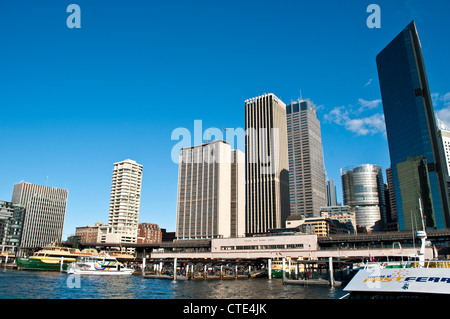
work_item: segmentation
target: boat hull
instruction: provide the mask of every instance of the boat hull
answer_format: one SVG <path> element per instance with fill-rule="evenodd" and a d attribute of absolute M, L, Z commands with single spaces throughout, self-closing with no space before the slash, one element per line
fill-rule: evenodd
<path fill-rule="evenodd" d="M 81 270 L 77 271 L 77 270 L 70 271 L 70 269 L 67 273 L 69 274 L 82 275 L 102 275 L 123 276 L 127 276 L 132 275 L 133 271 L 133 269 L 126 269 L 128 270 L 114 271 L 110 271 L 90 270 Z"/>
<path fill-rule="evenodd" d="M 16 257 L 16 264 L 18 270 L 24 270 L 47 271 L 66 271 L 70 263 L 74 262 L 74 259 L 67 259 L 63 260 L 62 268 L 61 265 L 61 258 L 38 258 L 20 257 Z"/>

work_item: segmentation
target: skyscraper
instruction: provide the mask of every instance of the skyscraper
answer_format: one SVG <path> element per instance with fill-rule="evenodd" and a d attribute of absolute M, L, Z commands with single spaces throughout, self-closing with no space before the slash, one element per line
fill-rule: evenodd
<path fill-rule="evenodd" d="M 101 242 L 124 243 L 136 243 L 138 229 L 141 191 L 143 166 L 129 159 L 120 162 L 114 163 L 111 191 L 109 213 L 108 226 L 104 226 L 100 227 L 100 236 L 104 236 L 100 240 Z"/>
<path fill-rule="evenodd" d="M 68 190 L 31 184 L 23 181 L 14 185 L 12 197 L 12 203 L 24 205 L 25 211 L 25 215 L 23 223 L 23 228 L 20 246 L 24 248 L 32 248 L 45 246 L 62 240 L 62 236 L 68 195 Z"/>
<path fill-rule="evenodd" d="M 445 162 L 443 166 L 446 166 L 447 177 L 450 173 L 450 128 L 446 127 L 444 123 L 438 121 L 438 135 L 440 139 L 443 154 L 445 155 Z"/>
<path fill-rule="evenodd" d="M 440 149 L 434 113 L 419 39 L 414 20 L 380 52 L 376 59 L 386 125 L 399 226 L 400 230 L 418 229 L 416 225 L 421 225 L 420 219 L 419 198 L 421 201 L 426 228 L 433 228 L 442 229 L 449 226 L 448 202 L 445 175 L 445 160 Z"/>
<path fill-rule="evenodd" d="M 327 206 L 337 206 L 337 200 L 336 187 L 333 179 L 329 179 L 327 182 L 326 186 L 327 190 Z"/>
<path fill-rule="evenodd" d="M 321 136 L 320 123 L 317 117 L 316 107 L 309 99 L 303 100 L 300 99 L 286 106 L 287 128 L 289 163 L 289 183 L 291 210 L 291 214 L 298 215 L 302 214 L 308 217 L 319 217 L 321 207 L 327 206 L 327 195 Z"/>
<path fill-rule="evenodd" d="M 383 179 L 381 167 L 370 164 L 366 164 L 358 166 L 345 168 L 341 169 L 342 188 L 344 205 L 350 206 L 350 210 L 355 213 L 356 219 L 356 225 L 363 228 L 367 231 L 382 231 L 386 220 L 385 213 L 385 204 Z"/>
<path fill-rule="evenodd" d="M 232 150 L 229 144 L 219 139 L 208 143 L 181 149 L 180 154 L 178 184 L 177 216 L 176 235 L 177 239 L 229 238 L 243 236 L 245 231 L 245 221 L 244 156 L 241 150 Z"/>
<path fill-rule="evenodd" d="M 290 213 L 289 192 L 289 164 L 287 142 L 286 106 L 275 94 L 271 93 L 245 100 L 245 121 L 246 135 L 245 139 L 246 175 L 246 234 L 264 233 L 272 229 L 285 227 L 285 222 Z"/>

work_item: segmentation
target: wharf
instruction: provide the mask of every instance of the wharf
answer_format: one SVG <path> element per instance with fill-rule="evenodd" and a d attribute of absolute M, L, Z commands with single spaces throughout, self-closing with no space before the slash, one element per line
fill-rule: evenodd
<path fill-rule="evenodd" d="M 0 268 L 15 269 L 17 269 L 17 265 L 14 263 L 1 263 L 0 266 Z"/>
<path fill-rule="evenodd" d="M 172 274 L 167 275 L 167 274 L 148 273 L 144 273 L 141 278 L 150 279 L 155 279 L 178 280 L 219 280 L 242 279 L 247 279 L 252 278 L 248 275 L 232 275 L 224 274 L 220 275 L 202 274 L 195 274 L 181 275 L 177 274 L 175 278 Z"/>
<path fill-rule="evenodd" d="M 150 273 L 146 273 L 142 275 L 142 278 L 149 279 L 163 279 L 174 280 L 174 276 L 173 275 L 169 275 Z M 188 278 L 184 277 L 186 276 L 177 275 L 176 278 L 176 280 L 187 280 Z"/>
<path fill-rule="evenodd" d="M 334 284 L 332 285 L 329 280 L 319 278 L 317 279 L 287 279 L 283 280 L 283 284 L 292 285 L 302 285 L 306 286 L 311 285 L 328 286 L 332 286 L 339 287 L 343 285 L 342 281 L 334 281 Z"/>

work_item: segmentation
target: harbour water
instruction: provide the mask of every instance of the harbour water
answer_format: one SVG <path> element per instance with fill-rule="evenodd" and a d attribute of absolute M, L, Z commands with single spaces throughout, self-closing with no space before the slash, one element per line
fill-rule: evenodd
<path fill-rule="evenodd" d="M 0 299 L 337 299 L 346 294 L 341 287 L 289 285 L 283 285 L 281 279 L 275 279 L 269 280 L 265 278 L 242 280 L 225 280 L 177 281 L 158 279 L 145 279 L 140 276 L 78 276 L 55 272 L 21 271 L 6 269 L 0 269 Z"/>

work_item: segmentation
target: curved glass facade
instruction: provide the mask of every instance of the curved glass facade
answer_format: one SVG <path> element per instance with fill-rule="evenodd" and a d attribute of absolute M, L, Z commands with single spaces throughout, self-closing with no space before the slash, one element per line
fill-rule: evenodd
<path fill-rule="evenodd" d="M 370 164 L 363 165 L 341 169 L 341 173 L 343 196 L 344 205 L 350 206 L 351 211 L 355 212 L 357 226 L 365 228 L 369 231 L 379 231 L 383 230 L 385 217 L 385 205 L 383 179 L 381 167 Z"/>

